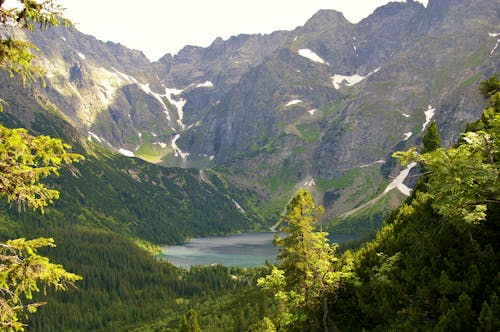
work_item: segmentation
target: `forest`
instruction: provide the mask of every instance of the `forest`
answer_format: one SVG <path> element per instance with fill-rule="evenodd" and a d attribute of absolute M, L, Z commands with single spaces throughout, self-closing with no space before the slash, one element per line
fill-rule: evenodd
<path fill-rule="evenodd" d="M 98 195 L 96 178 L 116 176 L 84 163 L 95 157 L 93 166 L 113 157 L 102 151 L 87 157 L 77 146 L 76 153 L 59 139 L 9 127 L 9 116 L 3 114 L 0 129 L 0 196 L 4 206 L 0 212 L 0 330 L 11 331 L 393 331 L 500 331 L 500 223 L 500 80 L 493 76 L 479 84 L 486 105 L 479 120 L 469 124 L 452 147 L 442 148 L 435 121 L 429 126 L 422 140 L 422 147 L 394 153 L 394 157 L 403 165 L 414 162 L 418 164 L 418 179 L 410 197 L 387 217 L 373 239 L 357 246 L 341 247 L 329 241 L 319 222 L 323 209 L 317 205 L 308 190 L 299 189 L 287 205 L 280 219 L 279 228 L 283 235 L 276 237 L 274 242 L 278 249 L 278 262 L 257 268 L 231 268 L 218 265 L 180 269 L 156 258 L 158 249 L 153 243 L 167 237 L 170 242 L 181 241 L 201 227 L 208 233 L 227 233 L 238 227 L 252 227 L 247 219 L 239 218 L 236 226 L 228 220 L 219 225 L 207 225 L 208 216 L 200 211 L 215 213 L 228 205 L 222 196 L 207 206 L 202 194 L 215 189 L 211 186 L 200 188 L 189 170 L 166 170 L 162 173 L 148 174 L 148 165 L 142 165 L 143 174 L 163 181 L 161 190 L 131 197 L 116 188 L 147 188 L 117 177 L 117 187 L 105 191 L 114 195 L 107 201 Z M 183 192 L 168 186 L 168 177 L 176 177 L 199 193 L 200 199 L 180 208 L 195 211 L 188 217 L 197 221 L 181 230 L 171 225 L 143 222 L 182 218 L 177 213 L 148 205 L 148 196 L 182 201 Z M 30 45 L 12 40 L 2 40 L 0 47 L 0 68 L 23 81 L 33 81 L 43 74 L 31 64 Z M 3 12 L 2 24 L 12 19 L 31 30 L 33 22 L 46 26 L 71 23 L 57 19 L 60 12 L 52 7 L 42 8 L 27 0 L 24 11 Z M 144 210 L 118 211 L 116 228 L 96 227 L 99 217 L 130 201 L 143 199 Z M 89 178 L 88 188 L 76 188 L 68 176 L 54 181 L 55 189 L 42 184 L 42 179 L 70 171 Z M 78 195 L 58 197 L 62 186 L 96 196 L 91 207 L 79 207 Z M 252 199 L 251 195 L 234 189 L 234 194 Z M 221 179 L 211 173 L 213 184 Z M 124 160 L 117 158 L 115 166 Z"/>
<path fill-rule="evenodd" d="M 65 292 L 50 291 L 39 299 L 49 302 L 27 321 L 32 330 L 55 331 L 61 330 L 100 331 L 128 330 L 145 331 L 184 331 L 194 324 L 204 331 L 361 331 L 416 330 L 461 331 L 468 330 L 495 331 L 500 328 L 500 316 L 498 256 L 499 221 L 498 136 L 500 132 L 500 81 L 494 76 L 481 84 L 481 90 L 488 103 L 479 120 L 468 125 L 459 142 L 451 148 L 440 148 L 436 125 L 429 126 L 421 153 L 412 150 L 395 154 L 401 162 L 418 161 L 420 178 L 410 198 L 388 217 L 374 239 L 357 248 L 348 250 L 328 243 L 328 233 L 319 231 L 317 221 L 321 212 L 307 191 L 299 191 L 287 207 L 280 225 L 286 237 L 275 241 L 280 253 L 277 265 L 251 269 L 228 268 L 222 266 L 194 267 L 189 272 L 159 261 L 127 237 L 83 227 L 48 227 L 40 223 L 34 228 L 31 221 L 20 222 L 28 237 L 35 237 L 46 232 L 52 235 L 59 247 L 42 252 L 69 270 L 85 278 L 78 282 L 78 289 Z"/>

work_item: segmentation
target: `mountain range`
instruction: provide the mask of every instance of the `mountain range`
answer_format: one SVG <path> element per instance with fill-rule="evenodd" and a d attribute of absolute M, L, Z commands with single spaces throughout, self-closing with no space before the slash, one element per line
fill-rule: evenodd
<path fill-rule="evenodd" d="M 147 186 L 159 187 L 147 174 L 168 173 L 168 180 L 187 177 L 210 192 L 214 189 L 228 211 L 220 213 L 240 221 L 229 227 L 213 227 L 223 232 L 260 225 L 270 225 L 298 187 L 309 187 L 316 199 L 326 207 L 325 220 L 340 217 L 376 198 L 380 204 L 360 214 L 361 219 L 395 206 L 408 194 L 409 186 L 399 182 L 393 185 L 396 190 L 386 190 L 395 177 L 403 171 L 392 159 L 392 153 L 419 144 L 429 123 L 436 120 L 444 147 L 451 145 L 468 123 L 479 116 L 484 104 L 477 88 L 479 82 L 500 70 L 500 4 L 498 0 L 430 0 L 426 8 L 416 0 L 386 4 L 357 24 L 350 23 L 336 10 L 321 10 L 304 24 L 292 31 L 279 31 L 266 35 L 238 35 L 225 40 L 218 38 L 208 47 L 185 46 L 177 55 L 167 54 L 156 62 L 150 62 L 143 53 L 111 42 L 106 43 L 72 29 L 58 28 L 30 33 L 15 31 L 17 35 L 37 45 L 37 63 L 47 71 L 45 85 L 35 85 L 23 91 L 18 84 L 3 78 L 0 83 L 9 103 L 5 108 L 11 122 L 41 133 L 61 136 L 91 155 L 98 151 L 96 159 L 105 164 L 134 162 L 148 171 L 138 173 L 123 165 L 121 175 Z M 175 204 L 201 199 L 193 189 L 186 189 Z M 185 211 L 171 221 L 184 218 L 188 224 L 196 226 Z M 42 121 L 34 108 L 51 110 Z M 46 129 L 40 123 L 64 123 L 65 132 L 58 124 Z M 200 234 L 194 226 L 182 236 Z M 130 158 L 108 157 L 109 150 Z M 169 185 L 163 184 L 163 192 L 170 192 Z M 158 166 L 144 164 L 136 157 Z M 25 91 L 34 97 L 25 99 Z M 234 199 L 235 192 L 242 202 Z"/>

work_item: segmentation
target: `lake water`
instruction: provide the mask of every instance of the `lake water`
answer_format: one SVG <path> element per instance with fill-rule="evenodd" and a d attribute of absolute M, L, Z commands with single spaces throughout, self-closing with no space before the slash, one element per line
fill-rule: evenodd
<path fill-rule="evenodd" d="M 204 265 L 219 264 L 227 266 L 250 267 L 260 266 L 264 265 L 266 261 L 275 262 L 276 260 L 277 248 L 272 244 L 274 237 L 277 233 L 273 232 L 249 232 L 233 235 L 199 238 L 195 238 L 190 240 L 185 244 L 173 246 L 163 246 L 159 258 L 168 261 L 176 266 L 187 268 L 194 265 Z M 352 236 L 340 236 L 333 239 L 338 243 L 352 239 Z"/>

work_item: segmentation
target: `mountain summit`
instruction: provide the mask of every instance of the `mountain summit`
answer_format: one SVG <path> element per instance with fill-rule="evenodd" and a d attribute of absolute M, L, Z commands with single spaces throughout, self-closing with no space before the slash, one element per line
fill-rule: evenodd
<path fill-rule="evenodd" d="M 161 165 L 200 168 L 226 166 L 231 181 L 259 193 L 263 210 L 278 213 L 275 202 L 284 202 L 297 187 L 309 186 L 317 198 L 327 206 L 326 217 L 337 216 L 369 201 L 383 191 L 388 181 L 399 173 L 391 159 L 392 152 L 418 143 L 431 120 L 437 121 L 444 145 L 450 145 L 468 122 L 478 117 L 483 103 L 477 91 L 478 82 L 499 70 L 498 35 L 499 31 L 498 0 L 430 0 L 426 9 L 420 2 L 410 1 L 386 4 L 357 24 L 349 23 L 340 12 L 322 9 L 303 25 L 292 31 L 280 31 L 265 35 L 238 35 L 225 40 L 217 39 L 207 48 L 187 46 L 174 56 L 168 54 L 151 64 L 143 54 L 112 43 L 103 43 L 83 34 L 60 29 L 25 36 L 40 47 L 39 62 L 48 71 L 47 88 L 38 91 L 59 109 L 70 122 L 91 140 L 129 156 L 136 156 Z M 401 192 L 394 200 L 404 197 Z"/>

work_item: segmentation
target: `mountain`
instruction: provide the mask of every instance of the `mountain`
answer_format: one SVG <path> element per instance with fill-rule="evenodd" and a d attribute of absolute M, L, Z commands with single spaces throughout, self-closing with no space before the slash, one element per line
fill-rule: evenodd
<path fill-rule="evenodd" d="M 436 119 L 444 146 L 452 145 L 467 122 L 477 118 L 485 102 L 477 91 L 478 82 L 499 70 L 499 0 L 430 0 L 427 8 L 414 1 L 384 5 L 358 24 L 349 23 L 338 11 L 321 10 L 301 27 L 268 35 L 239 35 L 226 40 L 218 39 L 208 48 L 188 46 L 175 56 L 167 55 L 153 64 L 140 52 L 67 29 L 16 33 L 38 45 L 38 63 L 47 70 L 46 83 L 24 87 L 15 79 L 0 75 L 1 97 L 6 101 L 0 122 L 9 127 L 27 127 L 32 134 L 48 134 L 62 139 L 87 158 L 50 182 L 62 195 L 43 215 L 1 207 L 0 238 L 53 236 L 59 248 L 46 254 L 52 260 L 85 277 L 77 291 L 54 295 L 49 291 L 48 305 L 30 323 L 34 330 L 149 330 L 140 325 L 150 321 L 150 330 L 177 329 L 183 311 L 196 306 L 220 330 L 247 325 L 267 314 L 275 307 L 258 291 L 245 289 L 261 272 L 216 266 L 185 271 L 158 262 L 143 250 L 144 239 L 156 243 L 179 243 L 189 237 L 269 228 L 298 187 L 309 187 L 317 201 L 325 206 L 325 221 L 337 231 L 363 233 L 378 227 L 389 206 L 394 206 L 411 192 L 405 179 L 411 168 L 400 170 L 392 160 L 391 152 L 419 144 L 429 122 Z M 343 291 L 331 311 L 352 330 L 392 327 L 402 330 L 439 321 L 442 330 L 448 330 L 458 321 L 472 322 L 471 317 L 487 324 L 498 310 L 498 299 L 495 293 L 495 243 L 497 208 L 487 222 L 471 232 L 440 219 L 427 204 L 411 201 L 392 215 L 378 238 L 356 254 L 361 285 Z"/>
<path fill-rule="evenodd" d="M 499 70 L 498 29 L 498 1 L 482 0 L 430 0 L 427 8 L 417 1 L 388 3 L 357 24 L 349 23 L 339 11 L 321 10 L 303 25 L 292 31 L 280 31 L 267 35 L 238 35 L 225 40 L 218 38 L 207 48 L 187 46 L 174 56 L 169 54 L 151 64 L 143 54 L 113 43 L 104 43 L 78 32 L 59 28 L 24 36 L 39 46 L 38 61 L 47 71 L 46 87 L 37 91 L 58 109 L 67 121 L 95 143 L 129 156 L 135 156 L 159 165 L 223 170 L 225 180 L 244 190 L 251 190 L 259 195 L 255 203 L 266 218 L 275 218 L 297 187 L 308 186 L 326 209 L 325 219 L 337 217 L 377 198 L 400 171 L 390 157 L 393 152 L 419 143 L 429 121 L 437 121 L 444 146 L 450 146 L 467 123 L 477 117 L 484 103 L 477 91 L 478 82 Z M 380 201 L 379 212 L 399 202 L 408 191 L 392 191 Z"/>
<path fill-rule="evenodd" d="M 0 122 L 7 127 L 25 127 L 34 135 L 45 134 L 59 138 L 72 146 L 72 151 L 85 155 L 85 160 L 60 171 L 60 177 L 49 179 L 49 185 L 60 191 L 60 198 L 42 215 L 29 211 L 18 211 L 12 208 L 8 209 L 3 201 L 0 213 L 3 219 L 0 237 L 26 236 L 21 227 L 31 228 L 30 223 L 34 220 L 49 229 L 56 226 L 63 229 L 81 226 L 87 226 L 116 233 L 129 238 L 138 238 L 161 244 L 182 242 L 193 236 L 212 235 L 257 228 L 262 219 L 253 209 L 252 194 L 241 190 L 224 180 L 224 174 L 212 170 L 200 171 L 192 169 L 168 168 L 149 163 L 137 158 L 129 158 L 105 149 L 81 134 L 44 96 L 39 94 L 36 87 L 23 87 L 21 83 L 12 78 L 0 77 L 5 82 L 10 82 L 2 87 L 2 97 L 5 101 L 4 112 L 0 113 Z"/>

